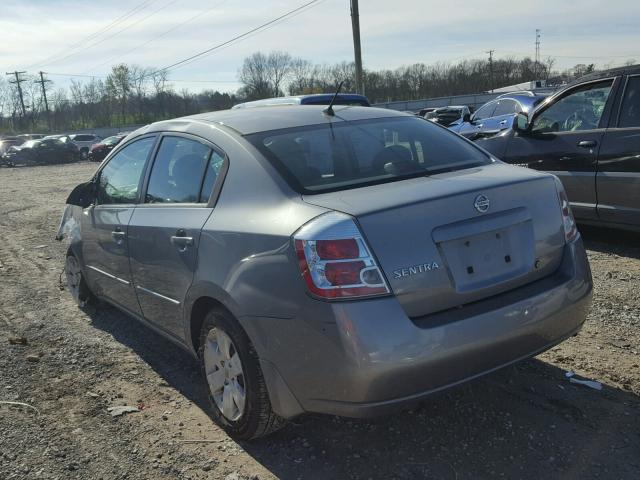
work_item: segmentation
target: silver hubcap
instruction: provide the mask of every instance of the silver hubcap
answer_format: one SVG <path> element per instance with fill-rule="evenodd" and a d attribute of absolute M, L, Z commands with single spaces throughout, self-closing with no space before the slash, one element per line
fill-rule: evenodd
<path fill-rule="evenodd" d="M 243 368 L 237 351 L 229 336 L 222 330 L 216 327 L 209 331 L 204 345 L 204 362 L 206 378 L 215 404 L 225 418 L 232 421 L 238 420 L 244 412 L 246 396 Z"/>
<path fill-rule="evenodd" d="M 81 274 L 81 270 L 79 264 L 77 260 L 74 256 L 68 256 L 66 262 L 65 271 L 68 289 L 71 294 L 76 301 L 79 301 L 80 291 Z"/>

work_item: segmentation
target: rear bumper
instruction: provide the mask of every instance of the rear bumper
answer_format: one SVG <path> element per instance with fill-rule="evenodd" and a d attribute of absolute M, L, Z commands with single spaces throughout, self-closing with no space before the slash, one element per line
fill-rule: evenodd
<path fill-rule="evenodd" d="M 278 413 L 287 417 L 306 411 L 354 417 L 365 417 L 383 414 L 415 403 L 432 393 L 469 380 L 544 351 L 578 331 L 584 322 L 591 302 L 592 278 L 582 242 L 579 238 L 566 248 L 561 268 L 552 277 L 464 308 L 419 319 L 408 318 L 394 297 L 357 302 L 327 303 L 309 313 L 310 318 L 278 319 L 254 319 L 253 325 L 261 330 L 256 346 L 261 357 L 271 364 L 268 387 Z M 288 398 L 289 402 L 278 402 L 277 398 Z"/>

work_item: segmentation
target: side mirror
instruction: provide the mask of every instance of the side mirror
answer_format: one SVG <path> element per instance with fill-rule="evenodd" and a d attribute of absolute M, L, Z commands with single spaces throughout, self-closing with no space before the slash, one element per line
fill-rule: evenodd
<path fill-rule="evenodd" d="M 519 133 L 524 133 L 529 132 L 531 126 L 527 115 L 523 113 L 519 113 L 514 117 L 513 124 L 513 130 Z"/>
<path fill-rule="evenodd" d="M 471 114 L 469 113 L 465 113 L 462 118 L 463 122 L 467 122 L 466 123 L 470 122 L 471 118 Z"/>
<path fill-rule="evenodd" d="M 95 197 L 95 190 L 96 184 L 92 179 L 91 181 L 77 185 L 72 191 L 69 195 L 66 201 L 67 204 L 74 205 L 84 208 L 86 208 L 93 204 Z"/>

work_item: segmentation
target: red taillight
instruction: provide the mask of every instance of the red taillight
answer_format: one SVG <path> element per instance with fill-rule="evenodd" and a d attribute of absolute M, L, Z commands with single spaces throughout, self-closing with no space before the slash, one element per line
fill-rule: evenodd
<path fill-rule="evenodd" d="M 301 273 L 311 293 L 317 296 L 330 299 L 349 298 L 385 294 L 390 292 L 383 275 L 352 218 L 344 214 L 333 212 L 316 218 L 301 228 L 294 236 L 294 243 Z"/>
<path fill-rule="evenodd" d="M 316 243 L 317 252 L 320 258 L 326 260 L 358 258 L 359 252 L 359 248 L 355 239 L 342 239 L 338 240 L 318 240 Z"/>
<path fill-rule="evenodd" d="M 324 267 L 325 276 L 330 283 L 334 286 L 339 286 L 359 284 L 361 282 L 360 277 L 360 272 L 366 267 L 363 261 L 348 261 L 346 262 L 336 262 L 326 263 Z"/>
<path fill-rule="evenodd" d="M 565 191 L 560 181 L 556 179 L 556 184 L 561 211 L 566 243 L 573 241 L 577 236 L 578 232 L 576 222 L 571 210 L 569 201 Z"/>

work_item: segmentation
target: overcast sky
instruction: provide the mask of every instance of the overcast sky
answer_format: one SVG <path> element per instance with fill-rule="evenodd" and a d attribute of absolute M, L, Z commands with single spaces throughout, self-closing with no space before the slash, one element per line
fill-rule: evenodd
<path fill-rule="evenodd" d="M 640 0 L 538 0 L 534 2 L 506 0 L 463 1 L 459 0 L 360 0 L 360 13 L 363 61 L 366 69 L 393 68 L 412 63 L 454 62 L 466 58 L 486 58 L 486 51 L 494 49 L 496 57 L 512 55 L 534 55 L 535 29 L 542 29 L 541 55 L 556 57 L 556 66 L 568 67 L 578 63 L 621 64 L 630 59 L 640 60 Z M 123 62 L 161 68 L 248 31 L 305 3 L 310 0 L 2 0 L 0 61 L 5 70 L 47 71 L 58 86 L 67 86 L 68 78 L 57 74 L 105 75 L 113 64 Z M 322 0 L 312 7 L 264 31 L 217 51 L 186 66 L 170 71 L 176 89 L 214 89 L 233 92 L 238 86 L 237 71 L 244 57 L 256 51 L 282 50 L 318 63 L 333 63 L 353 58 L 349 0 Z M 114 24 L 114 20 L 130 13 L 128 17 Z"/>

